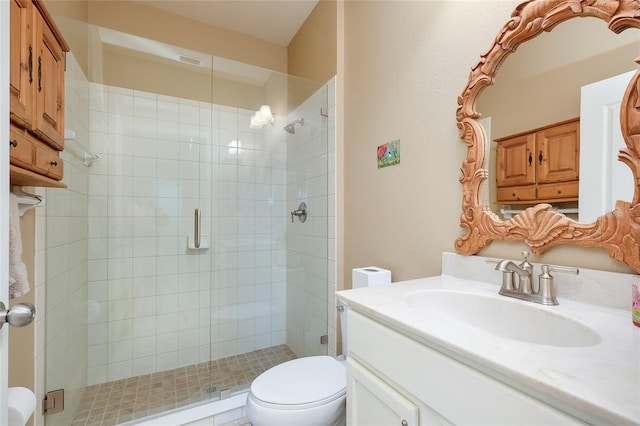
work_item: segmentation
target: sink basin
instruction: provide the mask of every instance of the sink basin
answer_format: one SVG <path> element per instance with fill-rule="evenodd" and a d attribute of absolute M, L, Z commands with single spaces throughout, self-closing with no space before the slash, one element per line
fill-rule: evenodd
<path fill-rule="evenodd" d="M 563 347 L 593 346 L 601 342 L 601 338 L 595 331 L 570 317 L 553 312 L 554 307 L 545 307 L 497 295 L 493 296 L 461 291 L 443 290 L 421 290 L 406 295 L 408 305 L 425 313 L 463 326 L 481 330 L 507 339 L 536 344 Z"/>

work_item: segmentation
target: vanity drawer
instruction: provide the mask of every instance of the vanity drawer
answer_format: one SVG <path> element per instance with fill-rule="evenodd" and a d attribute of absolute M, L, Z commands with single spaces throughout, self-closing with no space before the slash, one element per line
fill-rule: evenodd
<path fill-rule="evenodd" d="M 526 187 L 517 187 L 497 188 L 497 201 L 501 202 L 532 201 L 536 199 L 536 186 L 528 186 Z"/>
<path fill-rule="evenodd" d="M 574 181 L 572 182 L 568 182 L 540 185 L 538 188 L 538 198 L 546 200 L 549 199 L 564 199 L 577 200 L 579 192 L 579 181 Z"/>

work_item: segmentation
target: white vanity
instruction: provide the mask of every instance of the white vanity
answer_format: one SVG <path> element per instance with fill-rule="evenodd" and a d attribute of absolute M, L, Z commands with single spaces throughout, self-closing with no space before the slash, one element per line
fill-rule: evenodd
<path fill-rule="evenodd" d="M 556 275 L 559 306 L 545 306 L 497 295 L 502 274 L 482 257 L 443 253 L 443 275 L 384 286 L 338 292 L 338 299 L 348 304 L 348 425 L 395 425 L 470 424 L 512 425 L 593 424 L 640 425 L 640 329 L 632 324 L 630 312 L 630 282 L 638 276 L 581 269 L 579 276 Z M 534 272 L 540 273 L 540 265 L 534 265 Z"/>

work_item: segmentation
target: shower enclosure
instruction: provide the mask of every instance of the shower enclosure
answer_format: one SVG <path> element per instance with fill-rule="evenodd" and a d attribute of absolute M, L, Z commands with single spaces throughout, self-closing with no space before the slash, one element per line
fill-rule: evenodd
<path fill-rule="evenodd" d="M 37 252 L 43 264 L 36 276 L 40 292 L 46 292 L 46 311 L 36 326 L 44 347 L 36 356 L 42 379 L 40 393 L 65 389 L 65 411 L 45 415 L 46 425 L 117 424 L 194 404 L 216 400 L 247 389 L 253 378 L 271 366 L 295 357 L 328 353 L 327 335 L 333 309 L 334 261 L 329 248 L 335 205 L 332 177 L 335 143 L 329 144 L 329 86 L 62 18 L 55 18 L 61 29 L 86 38 L 88 51 L 71 52 L 67 59 L 65 108 L 67 136 L 64 154 L 66 189 L 47 189 L 45 210 L 37 212 Z M 250 126 L 251 118 L 262 105 L 269 105 L 274 117 L 262 126 Z M 290 213 L 306 202 L 306 222 Z"/>

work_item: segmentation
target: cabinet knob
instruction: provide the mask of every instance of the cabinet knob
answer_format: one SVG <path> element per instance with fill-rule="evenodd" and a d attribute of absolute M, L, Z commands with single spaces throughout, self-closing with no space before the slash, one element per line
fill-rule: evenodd
<path fill-rule="evenodd" d="M 10 146 L 14 147 L 15 149 L 18 145 L 18 144 L 17 140 L 11 140 L 10 142 Z"/>
<path fill-rule="evenodd" d="M 55 167 L 58 165 L 57 161 L 51 161 L 50 165 L 51 165 Z"/>

